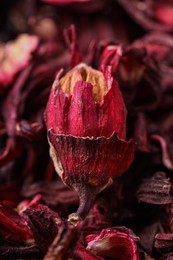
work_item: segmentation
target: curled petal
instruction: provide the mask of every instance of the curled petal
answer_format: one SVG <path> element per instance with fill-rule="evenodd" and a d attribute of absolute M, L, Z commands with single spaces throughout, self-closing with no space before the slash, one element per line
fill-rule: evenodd
<path fill-rule="evenodd" d="M 71 55 L 70 66 L 72 68 L 82 61 L 82 56 L 79 50 L 76 40 L 75 26 L 73 25 L 72 25 L 66 30 L 65 30 L 64 34 L 65 38 L 70 50 Z"/>
<path fill-rule="evenodd" d="M 116 81 L 111 80 L 111 78 L 108 78 L 107 81 L 110 81 L 111 87 L 105 96 L 104 99 L 103 103 L 100 105 L 99 110 L 98 124 L 99 132 L 100 130 L 99 136 L 103 136 L 110 137 L 114 131 L 116 132 L 119 138 L 125 139 L 126 135 L 126 119 L 127 113 L 121 93 L 119 89 L 118 84 Z"/>
<path fill-rule="evenodd" d="M 150 136 L 151 139 L 156 141 L 160 144 L 162 152 L 162 159 L 163 163 L 165 166 L 166 167 L 170 170 L 172 171 L 173 169 L 173 163 L 170 157 L 170 155 L 168 149 L 168 144 L 164 137 L 163 137 L 159 135 L 153 135 L 155 134 L 151 135 Z"/>
<path fill-rule="evenodd" d="M 12 207 L 8 206 L 4 203 L 1 203 L 0 208 L 0 231 L 3 235 L 5 238 L 9 237 L 13 240 L 17 241 L 26 240 L 32 238 L 32 234 L 26 222 Z"/>
<path fill-rule="evenodd" d="M 85 217 L 89 211 L 97 193 L 98 193 L 109 185 L 112 181 L 112 177 L 117 177 L 127 170 L 133 160 L 134 156 L 135 143 L 131 140 L 127 142 L 122 140 L 118 139 L 116 132 L 110 138 L 100 137 L 95 139 L 87 137 L 83 138 L 69 135 L 55 134 L 50 130 L 48 133 L 48 137 L 50 142 L 50 154 L 54 163 L 55 169 L 63 181 L 68 185 L 77 191 L 80 201 L 77 213 L 81 218 Z M 77 217 L 70 216 L 68 220 L 72 222 Z"/>
<path fill-rule="evenodd" d="M 62 132 L 62 129 L 66 134 L 67 128 L 67 118 L 69 106 L 69 102 L 70 102 L 68 94 L 65 95 L 62 90 L 63 89 L 59 88 L 57 90 L 57 85 L 59 81 L 60 75 L 62 74 L 62 70 L 60 70 L 56 76 L 53 86 L 50 93 L 49 99 L 47 105 L 47 111 L 45 114 L 45 119 L 47 126 L 48 129 L 54 129 L 52 130 L 58 133 Z"/>
<path fill-rule="evenodd" d="M 60 175 L 65 183 L 67 183 L 71 177 L 83 180 L 87 183 L 92 185 L 96 185 L 100 184 L 105 185 L 108 181 L 108 179 L 114 177 L 119 176 L 128 169 L 130 165 L 133 160 L 134 156 L 135 143 L 131 140 L 127 142 L 119 139 L 115 132 L 110 138 L 100 137 L 95 139 L 87 137 L 83 138 L 60 134 L 60 135 L 55 134 L 50 130 L 48 133 L 48 137 L 51 144 L 52 144 L 51 150 L 52 157 L 56 166 L 57 171 Z M 56 163 L 61 161 L 61 165 Z"/>
<path fill-rule="evenodd" d="M 45 253 L 55 237 L 58 231 L 59 227 L 63 226 L 63 223 L 60 218 L 58 214 L 50 209 L 46 206 L 40 204 L 35 207 L 29 207 L 25 210 L 23 214 L 25 215 L 29 225 L 33 233 L 34 238 L 37 244 L 41 251 L 41 252 Z"/>
<path fill-rule="evenodd" d="M 110 257 L 113 259 L 119 259 L 124 260 L 128 259 L 131 260 L 135 260 L 139 259 L 137 251 L 137 247 L 135 242 L 134 241 L 128 234 L 120 232 L 114 229 L 110 229 L 106 228 L 108 229 L 103 229 L 101 233 L 100 234 L 95 236 L 88 244 L 87 249 L 97 256 L 109 258 Z"/>

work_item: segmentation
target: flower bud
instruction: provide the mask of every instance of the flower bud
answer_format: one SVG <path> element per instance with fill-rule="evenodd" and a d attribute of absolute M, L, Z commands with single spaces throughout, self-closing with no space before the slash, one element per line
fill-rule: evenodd
<path fill-rule="evenodd" d="M 117 83 L 112 77 L 110 68 L 107 68 L 103 73 L 84 64 L 79 64 L 62 78 L 58 73 L 52 88 L 47 106 L 45 116 L 48 133 L 48 137 L 50 144 L 50 153 L 54 163 L 57 172 L 65 183 L 77 190 L 82 200 L 78 212 L 80 213 L 87 209 L 86 202 L 89 195 L 94 198 L 93 193 L 97 193 L 106 187 L 112 181 L 112 177 L 118 177 L 127 170 L 133 160 L 134 154 L 134 142 L 131 140 L 127 142 L 124 140 L 126 135 L 126 116 L 127 114 L 123 99 Z"/>

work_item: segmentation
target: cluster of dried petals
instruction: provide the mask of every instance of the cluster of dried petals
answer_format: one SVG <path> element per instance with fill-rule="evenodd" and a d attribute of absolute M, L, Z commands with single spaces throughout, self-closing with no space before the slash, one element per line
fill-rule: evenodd
<path fill-rule="evenodd" d="M 5 203 L 1 203 L 0 206 L 0 232 L 5 238 L 9 238 L 15 241 L 19 241 L 21 240 L 25 241 L 32 238 L 32 232 L 31 232 L 27 223 L 24 218 L 19 215 L 11 206 L 9 206 Z"/>
<path fill-rule="evenodd" d="M 3 87 L 7 86 L 12 83 L 14 76 L 26 66 L 31 59 L 32 57 L 32 52 L 37 48 L 39 41 L 37 36 L 25 34 L 21 34 L 16 40 L 3 44 L 0 45 L 0 86 Z"/>
<path fill-rule="evenodd" d="M 121 93 L 119 89 L 118 84 L 112 77 L 110 68 L 105 69 L 103 72 L 95 70 L 84 64 L 79 64 L 63 77 L 58 74 L 54 82 L 50 95 L 45 114 L 46 125 L 48 132 L 48 137 L 50 144 L 50 152 L 57 172 L 64 182 L 77 190 L 83 201 L 86 187 L 97 193 L 108 185 L 111 181 L 113 177 L 119 176 L 128 169 L 133 159 L 135 145 L 133 141 L 125 142 L 126 130 L 126 110 Z"/>
<path fill-rule="evenodd" d="M 173 75 L 173 38 L 171 34 L 173 30 L 173 0 L 167 0 L 131 0 L 62 0 L 20 1 L 16 0 L 13 5 L 9 4 L 8 19 L 4 19 L 4 15 L 0 17 L 2 28 L 0 39 L 10 39 L 24 31 L 35 34 L 40 38 L 40 45 L 34 35 L 20 36 L 14 41 L 0 46 L 0 56 L 2 71 L 1 89 L 0 142 L 0 259 L 73 259 L 84 260 L 127 259 L 131 260 L 142 259 L 173 259 L 173 209 L 172 175 L 173 165 Z M 46 108 L 46 122 L 52 157 L 57 171 L 64 182 L 57 178 L 52 161 L 48 153 L 49 149 L 43 117 L 49 93 L 50 97 Z M 133 137 L 137 144 L 136 154 L 133 165 L 123 177 L 116 178 L 127 170 L 133 158 L 134 141 L 126 141 L 126 131 L 128 137 Z M 56 73 L 61 67 L 66 71 L 58 75 L 51 90 L 51 86 Z M 113 228 L 115 224 L 131 227 L 140 240 L 128 229 L 120 226 Z M 76 211 L 78 204 L 78 197 L 74 190 L 78 192 L 80 198 L 78 214 L 69 214 Z M 115 176 L 116 181 L 102 192 Z M 2 10 L 6 9 L 10 0 L 2 4 Z M 124 101 L 119 90 L 118 83 L 121 89 Z M 63 183 L 75 189 L 70 190 Z M 82 61 L 89 65 L 78 64 Z M 9 75 L 3 68 L 8 68 Z M 128 111 L 128 119 L 125 104 Z"/>

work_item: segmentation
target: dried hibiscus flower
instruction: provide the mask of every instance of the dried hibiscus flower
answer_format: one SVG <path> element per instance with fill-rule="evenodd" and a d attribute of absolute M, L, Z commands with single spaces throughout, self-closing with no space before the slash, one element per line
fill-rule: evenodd
<path fill-rule="evenodd" d="M 45 114 L 46 125 L 48 132 L 48 137 L 50 144 L 50 153 L 54 163 L 57 172 L 64 182 L 78 192 L 80 199 L 80 205 L 77 213 L 83 218 L 90 208 L 96 194 L 105 188 L 112 182 L 112 178 L 119 176 L 128 169 L 133 159 L 135 146 L 132 140 L 125 142 L 126 132 L 126 117 L 127 113 L 118 84 L 113 78 L 111 74 L 111 68 L 109 67 L 102 72 L 93 69 L 84 64 L 79 64 L 63 77 L 58 73 L 53 85 L 50 95 Z"/>

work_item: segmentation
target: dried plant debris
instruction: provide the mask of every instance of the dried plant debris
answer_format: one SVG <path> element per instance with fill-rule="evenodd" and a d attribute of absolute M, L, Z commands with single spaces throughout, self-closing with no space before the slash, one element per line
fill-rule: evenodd
<path fill-rule="evenodd" d="M 18 0 L 13 1 L 7 0 L 0 3 L 0 178 L 0 259 L 69 260 L 106 260 L 110 259 L 131 260 L 173 260 L 173 255 L 173 86 L 173 1 L 133 0 L 39 0 L 26 1 Z"/>

